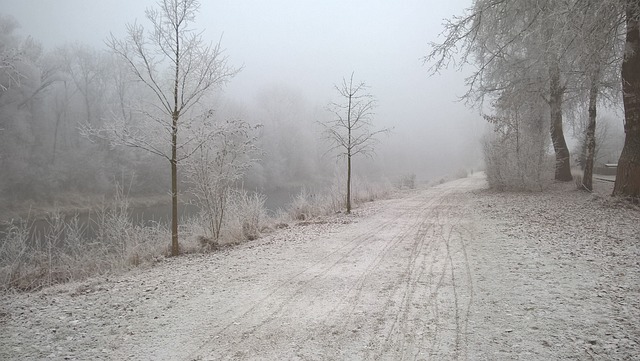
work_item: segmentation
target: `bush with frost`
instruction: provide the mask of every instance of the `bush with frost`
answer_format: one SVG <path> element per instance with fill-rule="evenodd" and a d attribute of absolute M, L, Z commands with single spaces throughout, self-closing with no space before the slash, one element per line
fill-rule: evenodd
<path fill-rule="evenodd" d="M 548 187 L 553 179 L 554 161 L 548 152 L 549 146 L 548 135 L 544 132 L 546 120 L 534 117 L 534 121 L 524 122 L 516 115 L 514 116 L 484 116 L 488 121 L 494 125 L 494 129 L 483 137 L 482 141 L 486 175 L 490 187 L 500 191 L 539 191 Z"/>

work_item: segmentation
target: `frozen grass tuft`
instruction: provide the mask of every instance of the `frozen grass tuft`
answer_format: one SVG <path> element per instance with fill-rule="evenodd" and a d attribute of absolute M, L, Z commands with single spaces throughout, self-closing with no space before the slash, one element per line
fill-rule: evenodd
<path fill-rule="evenodd" d="M 267 217 L 265 207 L 266 196 L 258 193 L 250 193 L 243 189 L 235 190 L 229 198 L 230 202 L 227 235 L 234 242 L 240 242 L 246 240 L 254 240 L 260 237 L 260 230 Z"/>

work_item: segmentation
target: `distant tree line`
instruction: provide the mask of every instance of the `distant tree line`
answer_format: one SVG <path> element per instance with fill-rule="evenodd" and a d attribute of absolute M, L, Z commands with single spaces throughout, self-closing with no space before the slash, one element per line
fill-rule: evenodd
<path fill-rule="evenodd" d="M 116 182 L 125 185 L 130 195 L 166 194 L 171 184 L 171 173 L 166 170 L 165 160 L 151 153 L 114 145 L 109 140 L 85 135 L 88 126 L 95 129 L 125 130 L 124 124 L 137 125 L 140 132 L 149 135 L 159 129 L 140 128 L 150 108 L 142 109 L 141 104 L 151 104 L 154 96 L 131 72 L 126 61 L 106 48 L 99 49 L 83 44 L 65 44 L 48 51 L 35 39 L 19 36 L 19 22 L 8 15 L 0 15 L 0 198 L 4 207 L 25 201 L 50 202 L 63 199 L 69 194 L 92 195 L 114 192 Z M 200 106 L 198 115 L 207 114 L 209 122 L 219 124 L 218 129 L 228 127 L 227 121 L 241 119 L 254 128 L 259 124 L 263 126 L 253 131 L 251 137 L 256 137 L 254 145 L 259 151 L 254 157 L 253 166 L 245 172 L 241 180 L 248 188 L 269 192 L 284 188 L 298 189 L 304 184 L 312 187 L 332 179 L 332 162 L 323 158 L 324 150 L 318 138 L 316 120 L 322 116 L 300 97 L 295 89 L 273 85 L 257 92 L 250 105 L 222 97 L 218 91 L 204 100 L 213 112 L 205 112 Z M 178 180 L 190 189 L 191 183 L 186 174 L 178 174 Z"/>
<path fill-rule="evenodd" d="M 60 192 L 87 193 L 102 193 L 113 189 L 114 181 L 126 183 L 134 193 L 157 193 L 166 188 L 168 176 L 157 167 L 158 160 L 146 154 L 111 147 L 107 142 L 93 141 L 82 135 L 81 126 L 86 124 L 99 128 L 116 115 L 124 117 L 136 117 L 129 106 L 144 94 L 137 83 L 133 82 L 122 61 L 108 53 L 81 44 L 65 45 L 48 52 L 34 39 L 17 36 L 18 22 L 9 16 L 0 16 L 0 55 L 2 62 L 0 73 L 0 150 L 0 195 L 7 200 L 19 201 L 24 199 L 41 200 L 50 199 Z"/>
<path fill-rule="evenodd" d="M 118 184 L 126 187 L 129 195 L 171 194 L 171 255 L 180 253 L 178 238 L 178 194 L 190 194 L 203 213 L 205 233 L 216 241 L 220 236 L 231 204 L 237 203 L 238 189 L 246 186 L 255 191 L 269 193 L 280 187 L 295 193 L 303 186 L 312 187 L 333 178 L 331 168 L 323 158 L 315 131 L 315 121 L 318 117 L 294 91 L 287 89 L 269 89 L 260 94 L 251 108 L 220 97 L 220 88 L 240 70 L 228 65 L 220 44 L 209 44 L 191 27 L 200 7 L 197 0 L 161 0 L 146 12 L 149 29 L 135 23 L 126 26 L 127 34 L 124 38 L 111 37 L 106 41 L 107 49 L 100 50 L 79 44 L 65 45 L 48 52 L 34 39 L 21 37 L 17 34 L 18 22 L 9 16 L 0 16 L 0 170 L 0 200 L 5 208 L 28 201 L 53 203 L 70 197 L 74 199 L 113 192 Z"/>

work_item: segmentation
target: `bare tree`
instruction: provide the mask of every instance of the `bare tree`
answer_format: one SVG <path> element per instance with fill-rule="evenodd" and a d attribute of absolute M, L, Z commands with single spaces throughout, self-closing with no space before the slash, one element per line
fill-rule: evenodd
<path fill-rule="evenodd" d="M 199 103 L 205 95 L 234 76 L 239 71 L 229 67 L 219 42 L 215 45 L 207 44 L 203 39 L 201 33 L 195 32 L 191 26 L 194 22 L 200 6 L 198 0 L 160 0 L 157 4 L 158 9 L 147 9 L 146 16 L 153 27 L 147 33 L 142 26 L 136 23 L 127 25 L 127 37 L 119 40 L 113 35 L 106 41 L 109 48 L 123 59 L 135 75 L 150 91 L 155 100 L 149 109 L 139 109 L 146 118 L 156 125 L 156 133 L 164 137 L 164 142 L 160 143 L 141 130 L 128 127 L 124 120 L 116 127 L 104 130 L 110 132 L 115 143 L 143 149 L 167 159 L 171 168 L 172 230 L 171 255 L 179 255 L 178 228 L 178 163 L 193 154 L 202 143 L 197 143 L 194 137 L 178 142 L 179 129 L 188 129 L 195 105 Z"/>
<path fill-rule="evenodd" d="M 14 18 L 10 16 L 0 14 L 0 96 L 11 87 L 15 85 L 20 85 L 21 81 L 25 76 L 19 69 L 19 63 L 23 61 L 24 57 L 22 47 L 14 33 L 19 26 L 18 22 Z"/>
<path fill-rule="evenodd" d="M 363 81 L 354 85 L 353 72 L 349 80 L 344 77 L 341 86 L 336 85 L 335 88 L 339 95 L 341 101 L 330 103 L 328 108 L 334 117 L 330 120 L 322 123 L 327 138 L 333 145 L 331 150 L 338 150 L 338 157 L 347 158 L 346 212 L 351 213 L 351 185 L 352 157 L 359 154 L 372 155 L 377 140 L 376 135 L 383 133 L 388 133 L 391 129 L 372 130 L 373 109 L 376 105 L 376 99 L 367 91 L 368 87 Z"/>
<path fill-rule="evenodd" d="M 551 109 L 551 134 L 557 158 L 556 179 L 569 179 L 568 156 L 561 131 L 564 93 L 582 88 L 583 92 L 588 94 L 591 124 L 588 128 L 589 158 L 594 157 L 596 108 L 607 82 L 607 76 L 610 69 L 616 69 L 621 73 L 623 100 L 625 111 L 625 145 L 619 161 L 614 194 L 640 198 L 640 105 L 640 25 L 640 0 L 577 0 L 560 2 L 548 0 L 541 1 L 511 0 L 507 1 L 475 0 L 474 6 L 461 17 L 455 17 L 445 24 L 445 39 L 442 43 L 433 45 L 431 53 L 424 59 L 433 63 L 433 69 L 437 70 L 447 66 L 461 48 L 461 64 L 474 61 L 478 67 L 468 80 L 469 90 L 468 96 L 480 94 L 480 98 L 493 92 L 501 93 L 509 88 L 496 81 L 496 74 L 510 74 L 509 68 L 504 66 L 504 60 L 520 57 L 524 64 L 546 64 L 548 72 L 545 82 L 548 90 L 546 97 Z M 623 61 L 619 59 L 618 50 L 625 40 Z M 626 35 L 621 36 L 618 26 L 626 22 Z M 587 169 L 586 187 L 591 188 L 589 184 L 591 169 Z M 528 83 L 527 78 L 513 78 L 523 83 Z M 519 64 L 517 60 L 507 64 Z M 531 68 L 530 74 L 538 73 Z"/>
<path fill-rule="evenodd" d="M 564 136 L 562 110 L 568 80 L 565 74 L 568 67 L 564 53 L 568 35 L 564 28 L 567 12 L 561 3 L 549 0 L 536 2 L 524 0 L 496 1 L 488 0 L 476 0 L 473 7 L 460 17 L 456 17 L 445 23 L 445 39 L 441 44 L 433 43 L 431 53 L 424 58 L 425 62 L 431 62 L 434 73 L 448 65 L 458 56 L 460 67 L 467 63 L 475 63 L 477 69 L 467 79 L 468 91 L 465 97 L 470 102 L 482 104 L 486 98 L 493 99 L 500 98 L 503 104 L 509 101 L 514 104 L 519 104 L 524 96 L 542 97 L 549 106 L 550 118 L 550 134 L 556 157 L 556 167 L 555 178 L 561 181 L 571 180 L 569 151 Z"/>

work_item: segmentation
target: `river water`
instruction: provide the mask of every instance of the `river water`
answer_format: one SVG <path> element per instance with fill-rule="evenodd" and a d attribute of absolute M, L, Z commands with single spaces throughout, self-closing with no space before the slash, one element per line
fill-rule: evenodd
<path fill-rule="evenodd" d="M 158 224 L 165 225 L 169 225 L 171 217 L 171 206 L 168 202 L 167 204 L 158 204 L 151 206 L 146 206 L 130 207 L 128 210 L 131 222 L 136 225 L 140 225 L 149 226 Z M 67 225 L 77 217 L 78 226 L 82 230 L 84 239 L 90 240 L 96 237 L 97 229 L 97 225 L 96 221 L 98 217 L 97 211 L 89 211 L 84 209 L 76 211 L 68 211 L 61 215 Z M 284 208 L 291 202 L 293 196 L 298 190 L 283 189 L 270 192 L 265 201 L 265 207 L 268 213 L 273 214 L 279 209 Z M 32 242 L 37 242 L 52 230 L 52 220 L 44 217 L 35 219 L 30 219 L 27 224 L 30 235 L 29 237 Z M 199 211 L 198 207 L 192 204 L 180 204 L 178 213 L 181 220 L 185 220 L 197 215 Z M 0 243 L 6 238 L 7 233 L 12 226 L 19 226 L 20 220 L 12 224 L 0 223 Z"/>

